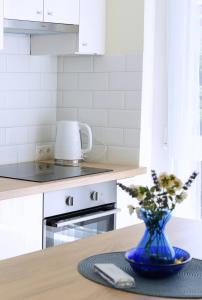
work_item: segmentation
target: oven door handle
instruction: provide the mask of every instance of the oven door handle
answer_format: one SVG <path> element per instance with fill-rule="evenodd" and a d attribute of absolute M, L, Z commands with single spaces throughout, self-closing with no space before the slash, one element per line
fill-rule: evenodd
<path fill-rule="evenodd" d="M 121 210 L 117 208 L 115 209 L 114 209 L 100 213 L 95 213 L 88 215 L 87 215 L 83 217 L 73 218 L 66 221 L 60 221 L 53 224 L 53 226 L 58 228 L 68 226 L 66 225 L 74 224 L 85 221 L 87 221 L 102 217 L 108 216 L 114 214 L 115 214 L 121 211 Z"/>

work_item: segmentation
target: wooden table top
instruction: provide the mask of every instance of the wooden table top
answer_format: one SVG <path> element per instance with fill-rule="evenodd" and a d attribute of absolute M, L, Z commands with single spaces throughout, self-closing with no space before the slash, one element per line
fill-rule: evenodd
<path fill-rule="evenodd" d="M 155 297 L 142 296 L 125 292 L 119 291 L 96 284 L 82 277 L 77 271 L 77 266 L 80 260 L 92 255 L 100 253 L 126 250 L 136 245 L 144 231 L 144 224 L 141 224 L 110 232 L 97 236 L 81 240 L 73 243 L 51 248 L 46 250 L 14 258 L 0 262 L 0 300 L 56 300 L 92 300 L 136 300 L 160 299 Z M 193 257 L 202 259 L 202 222 L 173 218 L 169 223 L 167 227 L 167 232 L 173 245 L 186 249 L 191 253 Z"/>

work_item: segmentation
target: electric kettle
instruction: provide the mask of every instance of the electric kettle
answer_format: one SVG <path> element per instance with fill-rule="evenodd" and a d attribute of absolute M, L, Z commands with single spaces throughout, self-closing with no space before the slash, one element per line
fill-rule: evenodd
<path fill-rule="evenodd" d="M 57 122 L 56 136 L 55 153 L 55 158 L 56 162 L 59 162 L 63 164 L 72 165 L 78 165 L 79 160 L 83 159 L 83 155 L 91 151 L 92 147 L 92 133 L 91 128 L 87 124 L 76 121 L 70 121 L 64 120 Z M 86 148 L 82 147 L 82 135 L 87 135 L 87 143 Z"/>

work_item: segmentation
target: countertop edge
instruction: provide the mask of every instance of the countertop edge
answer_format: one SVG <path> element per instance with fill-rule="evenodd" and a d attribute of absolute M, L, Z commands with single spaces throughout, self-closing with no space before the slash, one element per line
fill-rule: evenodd
<path fill-rule="evenodd" d="M 24 181 L 4 178 L 0 178 L 0 197 L 0 201 L 5 200 L 32 195 L 44 193 L 59 190 L 81 186 L 84 186 L 90 184 L 95 184 L 103 182 L 115 180 L 119 180 L 129 178 L 136 176 L 145 174 L 147 170 L 145 167 L 140 167 L 119 165 L 105 164 L 84 163 L 81 165 L 86 166 L 104 168 L 113 169 L 113 171 L 111 172 L 97 174 L 61 180 L 44 183 L 40 183 Z M 1 190 L 2 186 L 4 190 Z"/>

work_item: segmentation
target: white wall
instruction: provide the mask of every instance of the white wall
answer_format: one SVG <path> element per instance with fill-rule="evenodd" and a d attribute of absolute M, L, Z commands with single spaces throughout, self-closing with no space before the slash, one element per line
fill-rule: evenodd
<path fill-rule="evenodd" d="M 106 42 L 106 50 L 107 54 L 126 54 L 139 52 L 143 52 L 143 38 L 144 16 L 144 0 L 106 0 L 107 8 L 107 16 L 106 33 L 107 37 Z"/>
<path fill-rule="evenodd" d="M 136 53 L 130 55 L 92 56 L 83 56 L 77 57 L 73 56 L 63 57 L 59 58 L 58 68 L 58 103 L 57 120 L 77 120 L 88 123 L 92 127 L 93 133 L 93 150 L 87 160 L 111 162 L 110 163 L 130 164 L 139 165 L 140 125 L 141 103 L 142 54 Z"/>
<path fill-rule="evenodd" d="M 34 160 L 35 154 L 35 147 L 36 143 L 45 142 L 52 144 L 55 138 L 56 101 L 57 97 L 57 58 L 46 56 L 42 57 L 29 55 L 30 43 L 29 36 L 23 35 L 14 35 L 10 34 L 5 36 L 4 46 L 4 50 L 0 51 L 0 164 L 11 163 Z"/>

